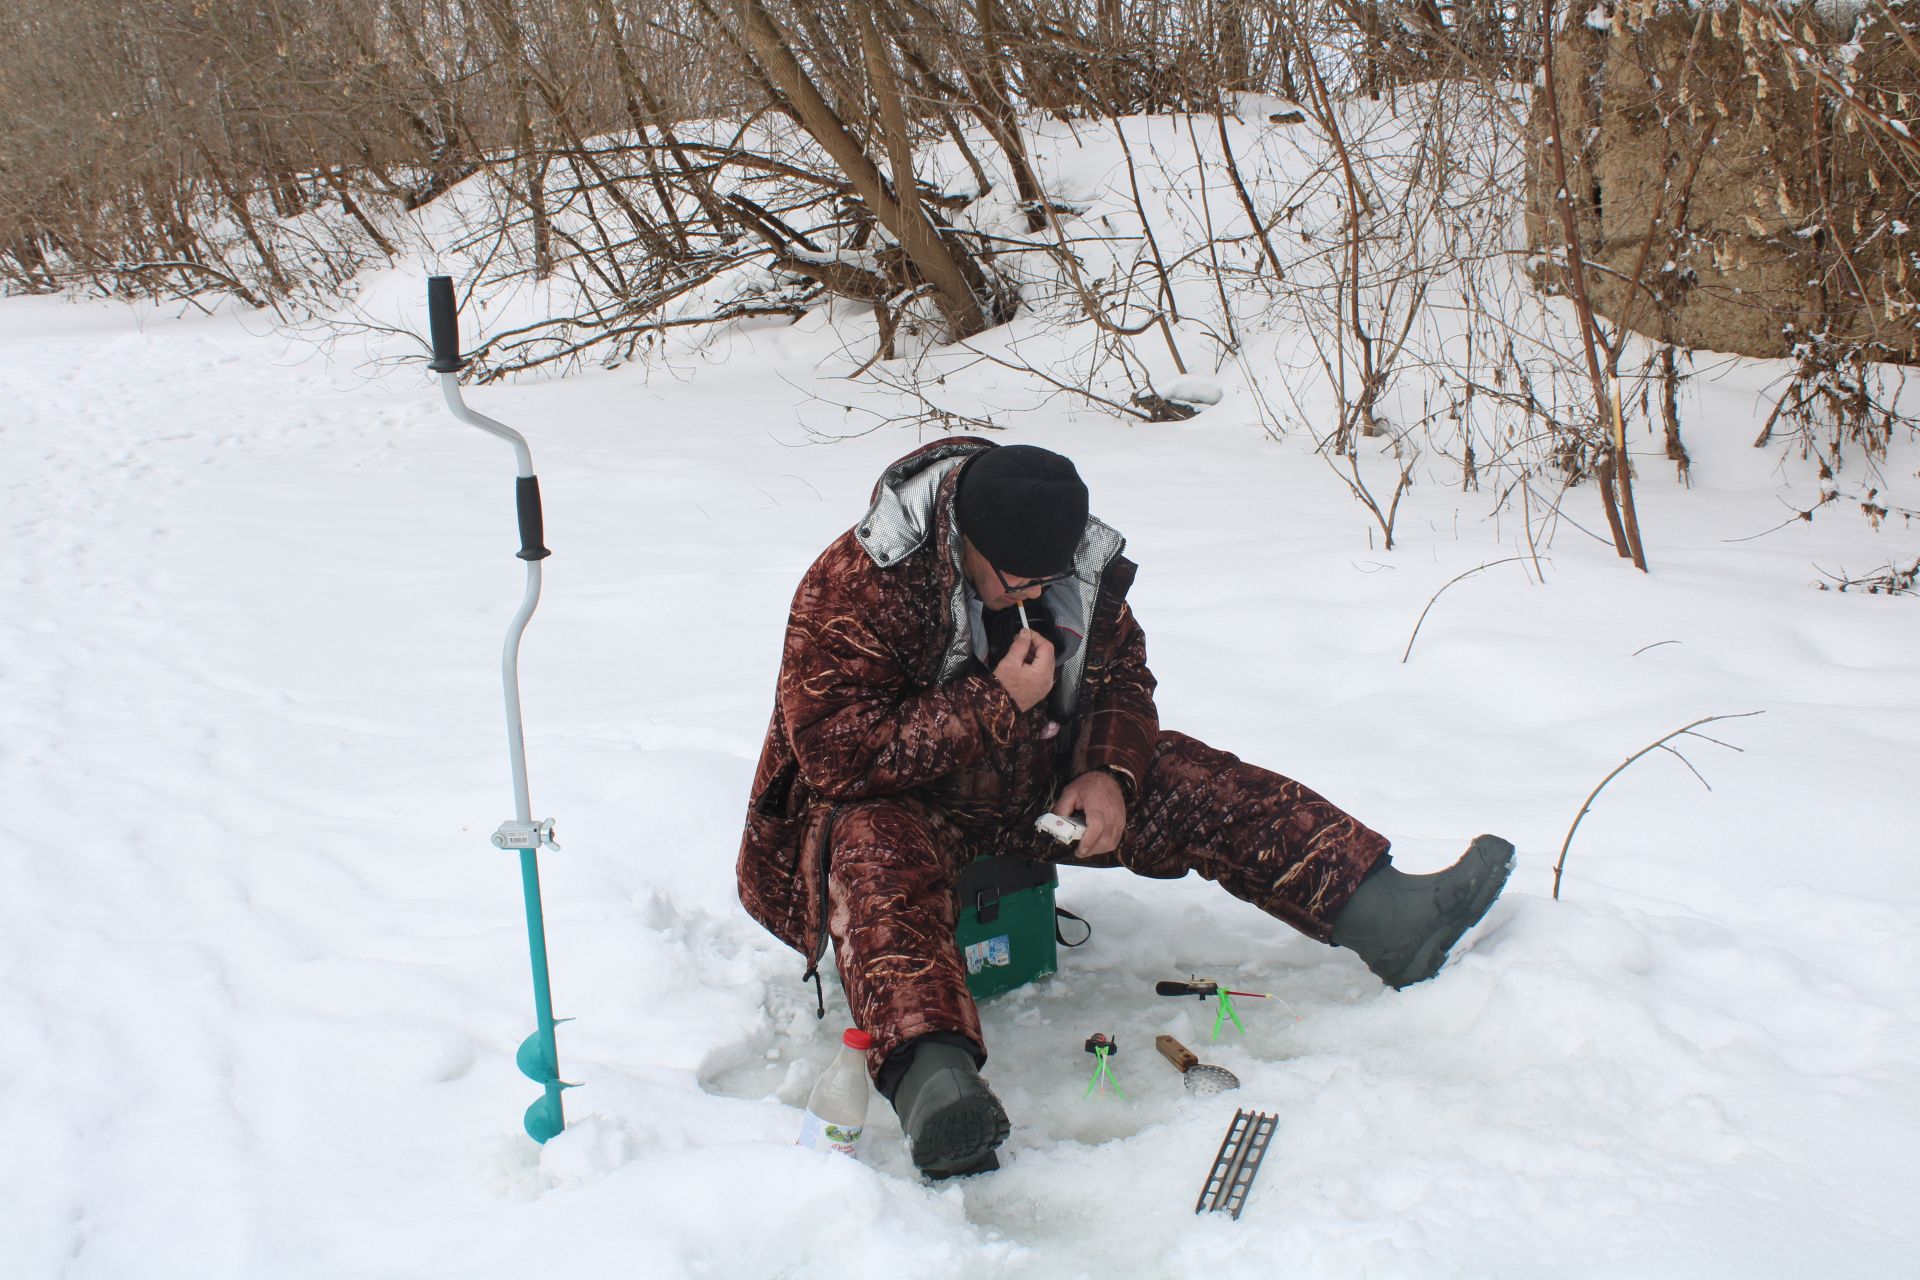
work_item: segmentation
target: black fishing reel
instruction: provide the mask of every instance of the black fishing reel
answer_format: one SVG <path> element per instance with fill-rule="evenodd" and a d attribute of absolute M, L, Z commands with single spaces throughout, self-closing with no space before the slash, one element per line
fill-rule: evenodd
<path fill-rule="evenodd" d="M 1103 1033 L 1096 1032 L 1087 1039 L 1084 1046 L 1085 1051 L 1098 1057 L 1103 1052 L 1109 1056 L 1117 1056 L 1118 1049 L 1116 1040 Z"/>

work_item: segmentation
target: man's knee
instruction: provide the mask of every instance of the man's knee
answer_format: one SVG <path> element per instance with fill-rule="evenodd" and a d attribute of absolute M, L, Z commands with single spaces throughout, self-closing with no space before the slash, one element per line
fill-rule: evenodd
<path fill-rule="evenodd" d="M 1211 778 L 1242 763 L 1237 756 L 1176 731 L 1162 730 L 1157 738 L 1144 785 L 1179 785 L 1183 780 Z"/>
<path fill-rule="evenodd" d="M 890 798 L 841 805 L 835 813 L 829 845 L 834 866 L 853 861 L 911 865 L 938 851 L 929 816 L 924 807 L 912 801 Z"/>
<path fill-rule="evenodd" d="M 851 907 L 860 900 L 887 902 L 896 906 L 937 899 L 951 890 L 957 871 L 941 840 L 936 825 L 926 807 L 910 800 L 884 799 L 843 806 L 835 818 L 830 845 L 828 873 L 832 900 Z"/>

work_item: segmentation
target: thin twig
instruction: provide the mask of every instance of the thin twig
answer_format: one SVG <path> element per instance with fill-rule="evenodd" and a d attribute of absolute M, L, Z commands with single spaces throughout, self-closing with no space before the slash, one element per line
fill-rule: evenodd
<path fill-rule="evenodd" d="M 1733 544 L 1756 540 L 1800 522 L 1812 523 L 1813 513 L 1838 496 L 1830 493 L 1823 496 L 1814 506 L 1804 510 L 1796 510 L 1788 519 L 1777 525 L 1753 535 L 1721 540 L 1724 544 Z"/>
<path fill-rule="evenodd" d="M 1736 751 L 1744 749 L 1690 732 L 1699 726 L 1716 721 L 1751 717 L 1764 713 L 1757 711 L 1730 715 L 1718 715 L 1701 718 L 1671 732 L 1635 752 L 1607 775 L 1587 797 L 1568 832 L 1555 865 L 1552 897 L 1558 901 L 1565 861 L 1575 832 L 1603 788 L 1637 760 L 1657 749 L 1673 750 L 1665 746 L 1668 742 L 1683 735 L 1698 737 Z M 1688 767 L 1699 778 L 1699 774 L 1689 763 Z M 1699 779 L 1706 785 L 1704 778 Z"/>
<path fill-rule="evenodd" d="M 1506 563 L 1523 561 L 1529 557 L 1515 556 L 1481 564 L 1458 575 L 1438 589 L 1427 603 L 1415 625 L 1403 652 L 1402 665 L 1406 664 L 1415 640 L 1426 617 L 1442 593 L 1452 586 L 1465 578 L 1489 568 Z"/>
<path fill-rule="evenodd" d="M 1660 749 L 1671 755 L 1682 763 L 1690 771 L 1706 790 L 1711 791 L 1712 787 L 1686 757 L 1672 747 L 1662 744 Z M 1739 748 L 1732 748 L 1738 751 Z M 1721 743 L 1723 746 L 1728 744 Z"/>

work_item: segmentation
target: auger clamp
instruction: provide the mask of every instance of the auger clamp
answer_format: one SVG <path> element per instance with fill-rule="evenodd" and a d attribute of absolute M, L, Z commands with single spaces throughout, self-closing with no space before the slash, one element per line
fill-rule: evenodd
<path fill-rule="evenodd" d="M 559 851 L 560 847 L 554 837 L 555 820 L 550 818 L 537 823 L 509 820 L 501 824 L 491 837 L 494 847 L 504 850 L 530 850 L 546 847 Z"/>

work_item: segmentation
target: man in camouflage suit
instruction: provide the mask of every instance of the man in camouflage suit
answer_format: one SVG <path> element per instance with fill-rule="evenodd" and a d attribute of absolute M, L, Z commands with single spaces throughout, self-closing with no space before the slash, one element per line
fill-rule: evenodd
<path fill-rule="evenodd" d="M 817 558 L 799 585 L 788 621 L 774 713 L 754 781 L 738 869 L 740 898 L 751 915 L 806 957 L 813 981 L 830 936 L 854 1021 L 871 1035 L 870 1070 L 900 1116 L 917 1166 L 933 1178 L 994 1168 L 1009 1121 L 978 1072 L 987 1057 L 956 936 L 958 872 L 972 859 L 999 854 L 1113 867 L 1168 880 L 1196 871 L 1311 937 L 1354 950 L 1383 981 L 1398 988 L 1433 976 L 1456 941 L 1493 903 L 1512 865 L 1512 845 L 1483 835 L 1451 869 L 1419 877 L 1391 867 L 1387 840 L 1302 785 L 1158 725 L 1142 633 L 1125 600 L 1135 572 L 1117 532 L 1088 515 L 1087 491 L 1069 460 L 1043 449 L 960 437 L 929 444 L 891 465 L 876 484 L 868 514 Z M 1068 848 L 1035 831 L 1035 818 L 1048 811 L 1082 817 L 1086 834 Z"/>

